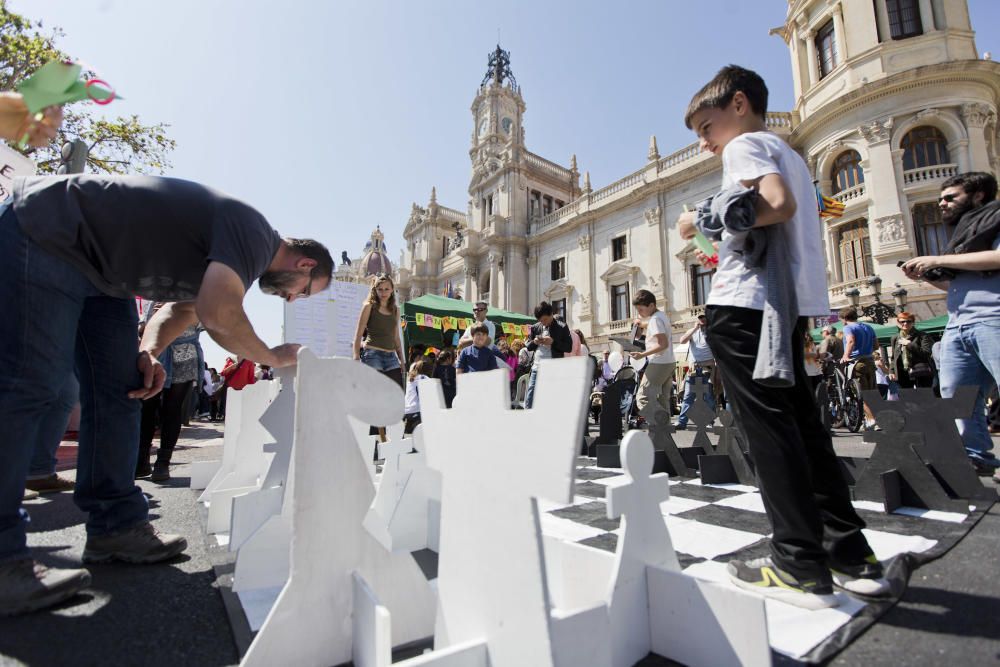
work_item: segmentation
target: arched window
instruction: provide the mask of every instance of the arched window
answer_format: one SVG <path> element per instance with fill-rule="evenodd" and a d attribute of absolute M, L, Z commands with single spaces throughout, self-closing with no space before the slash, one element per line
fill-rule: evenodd
<path fill-rule="evenodd" d="M 861 157 L 857 151 L 849 150 L 839 155 L 834 162 L 831 170 L 832 192 L 834 194 L 856 186 L 864 182 L 863 170 L 860 165 Z"/>
<path fill-rule="evenodd" d="M 950 157 L 947 146 L 947 140 L 938 128 L 931 126 L 920 126 L 907 133 L 900 144 L 903 151 L 903 170 L 911 170 L 935 165 L 951 163 Z"/>
<path fill-rule="evenodd" d="M 944 225 L 938 205 L 934 203 L 922 203 L 914 206 L 912 214 L 917 239 L 918 251 L 921 255 L 938 255 L 943 254 L 951 235 L 952 228 Z"/>
<path fill-rule="evenodd" d="M 873 273 L 870 240 L 867 220 L 863 219 L 843 225 L 837 232 L 839 261 L 841 270 L 841 280 L 845 282 L 863 278 Z"/>

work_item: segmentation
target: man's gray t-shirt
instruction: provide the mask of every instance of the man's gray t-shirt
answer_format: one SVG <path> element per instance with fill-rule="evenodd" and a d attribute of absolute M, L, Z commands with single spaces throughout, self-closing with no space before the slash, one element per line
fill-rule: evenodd
<path fill-rule="evenodd" d="M 969 324 L 1000 318 L 1000 272 L 963 271 L 950 281 L 946 301 L 949 318 L 946 328 L 950 329 Z M 1000 234 L 992 242 L 992 250 L 1000 249 Z"/>
<path fill-rule="evenodd" d="M 195 300 L 209 262 L 217 261 L 234 270 L 247 289 L 270 265 L 282 239 L 259 212 L 244 203 L 199 184 L 178 179 L 146 176 L 107 176 L 75 175 L 60 177 L 29 177 L 15 181 L 13 207 L 23 232 L 37 244 L 80 269 L 101 292 L 117 297 L 139 296 L 154 301 Z"/>

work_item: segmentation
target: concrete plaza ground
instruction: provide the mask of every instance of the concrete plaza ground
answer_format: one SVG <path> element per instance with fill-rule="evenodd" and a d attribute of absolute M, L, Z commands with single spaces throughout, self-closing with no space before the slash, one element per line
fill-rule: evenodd
<path fill-rule="evenodd" d="M 212 667 L 237 664 L 239 660 L 222 597 L 215 585 L 213 566 L 231 559 L 231 555 L 211 545 L 204 532 L 203 512 L 196 503 L 197 493 L 188 488 L 190 462 L 221 458 L 221 424 L 196 423 L 183 430 L 170 483 L 161 486 L 144 480 L 138 483 L 150 497 L 152 519 L 162 531 L 185 534 L 190 544 L 185 555 L 172 563 L 149 566 L 115 564 L 92 566 L 93 587 L 59 608 L 15 618 L 0 619 L 0 665 L 177 665 Z M 901 602 L 830 663 L 837 665 L 940 665 L 945 661 L 965 665 L 995 664 L 1000 657 L 1000 580 L 995 569 L 1000 548 L 1000 510 L 996 504 L 963 541 L 943 557 L 917 570 Z M 78 567 L 85 539 L 84 516 L 74 505 L 70 493 L 44 496 L 26 504 L 32 518 L 28 541 L 38 559 L 50 566 Z M 867 456 L 872 448 L 859 435 L 839 433 L 834 442 L 839 455 Z M 691 430 L 675 435 L 680 446 L 689 445 L 695 436 Z M 74 458 L 68 446 L 62 456 L 69 466 Z"/>

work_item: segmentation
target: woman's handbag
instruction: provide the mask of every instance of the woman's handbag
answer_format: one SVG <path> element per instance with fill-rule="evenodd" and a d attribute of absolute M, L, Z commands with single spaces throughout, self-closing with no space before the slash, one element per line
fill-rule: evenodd
<path fill-rule="evenodd" d="M 934 373 L 933 369 L 929 363 L 920 362 L 913 364 L 909 371 L 909 375 L 911 379 L 924 379 L 932 377 Z"/>

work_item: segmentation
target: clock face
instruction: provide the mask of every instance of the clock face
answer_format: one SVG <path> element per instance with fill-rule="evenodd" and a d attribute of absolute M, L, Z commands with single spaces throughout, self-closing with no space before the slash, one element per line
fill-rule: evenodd
<path fill-rule="evenodd" d="M 501 122 L 501 126 L 504 132 L 509 135 L 511 132 L 513 125 L 513 120 L 509 117 L 504 117 Z"/>
<path fill-rule="evenodd" d="M 487 131 L 489 125 L 488 118 L 484 117 L 479 124 L 478 131 L 478 135 L 481 137 L 485 135 Z"/>

